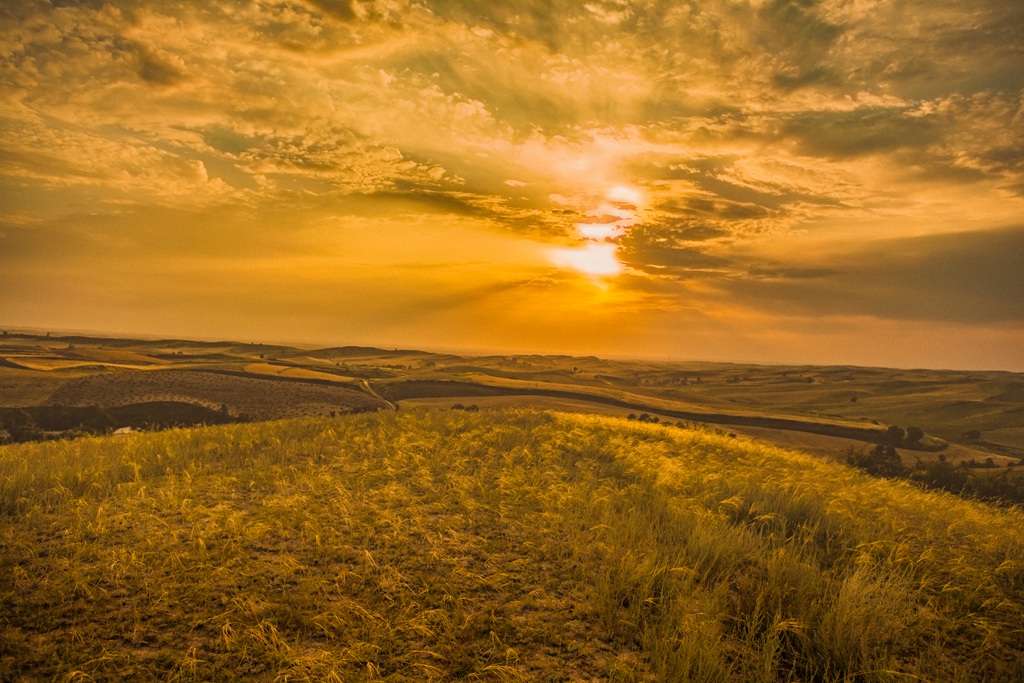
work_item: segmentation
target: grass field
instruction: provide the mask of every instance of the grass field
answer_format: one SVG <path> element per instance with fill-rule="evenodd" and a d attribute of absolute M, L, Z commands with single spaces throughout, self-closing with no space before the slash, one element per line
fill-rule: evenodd
<path fill-rule="evenodd" d="M 512 410 L 473 412 L 404 412 L 236 425 L 0 447 L 0 680 L 535 681 L 1015 681 L 1024 673 L 1024 515 L 875 478 L 831 462 L 726 436 L 604 417 Z"/>

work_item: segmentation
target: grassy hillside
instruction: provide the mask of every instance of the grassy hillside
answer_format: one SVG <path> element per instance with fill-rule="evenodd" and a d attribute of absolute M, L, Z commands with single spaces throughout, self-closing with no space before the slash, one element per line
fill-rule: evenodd
<path fill-rule="evenodd" d="M 714 434 L 599 417 L 516 411 L 390 413 L 228 426 L 0 447 L 0 680 L 29 680 L 552 681 L 1020 681 L 1024 667 L 1024 515 L 872 478 L 831 462 Z"/>

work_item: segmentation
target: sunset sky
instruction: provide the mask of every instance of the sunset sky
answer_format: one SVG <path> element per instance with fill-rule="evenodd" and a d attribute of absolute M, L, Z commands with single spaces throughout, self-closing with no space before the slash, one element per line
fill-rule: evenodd
<path fill-rule="evenodd" d="M 205 338 L 708 360 L 1024 370 L 1024 3 L 1019 0 L 635 0 L 434 0 L 3 1 L 0 14 L 0 325 Z"/>

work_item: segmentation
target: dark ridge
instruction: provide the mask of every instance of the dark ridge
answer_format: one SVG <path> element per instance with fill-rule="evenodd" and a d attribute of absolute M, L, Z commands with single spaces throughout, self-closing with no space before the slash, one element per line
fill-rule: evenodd
<path fill-rule="evenodd" d="M 433 355 L 428 352 L 416 350 L 400 350 L 402 349 L 388 350 L 374 347 L 356 346 L 344 346 L 340 347 L 331 347 L 313 350 L 309 352 L 310 355 L 319 354 L 327 354 L 338 357 L 382 356 L 428 355 Z"/>
<path fill-rule="evenodd" d="M 540 380 L 554 376 L 562 378 L 571 378 L 573 373 L 568 369 L 553 369 L 534 371 L 511 371 L 468 365 L 453 365 L 444 367 L 448 373 L 468 372 L 508 379 L 531 380 Z"/>
<path fill-rule="evenodd" d="M 117 428 L 124 427 L 158 429 L 244 421 L 243 417 L 230 415 L 224 410 L 219 411 L 195 403 L 172 401 L 153 401 L 101 408 L 96 406 L 29 406 L 17 408 L 0 408 L 0 425 L 14 441 L 26 441 L 65 436 L 108 433 Z"/>
<path fill-rule="evenodd" d="M 238 346 L 239 342 L 225 341 L 214 342 L 173 339 L 149 340 L 113 337 L 98 337 L 83 335 L 48 336 L 38 334 L 16 333 L 9 333 L 7 338 L 16 338 L 43 341 L 82 344 L 93 344 L 110 347 L 157 346 L 171 344 L 177 344 L 198 347 L 212 348 L 228 346 Z"/>
<path fill-rule="evenodd" d="M 190 353 L 181 355 L 173 353 L 156 353 L 148 355 L 154 358 L 173 361 L 185 361 L 194 362 L 195 360 L 208 361 L 238 362 L 244 360 L 237 356 L 221 353 L 200 353 L 202 354 Z M 188 368 L 192 371 L 196 368 Z"/>
<path fill-rule="evenodd" d="M 989 396 L 984 400 L 988 401 L 1017 403 L 1024 402 L 1024 382 L 1013 381 L 1006 384 L 1002 392 Z"/>
<path fill-rule="evenodd" d="M 28 415 L 40 429 L 47 431 L 64 431 L 80 428 L 99 431 L 128 426 L 133 428 L 179 426 L 202 424 L 219 424 L 238 420 L 224 412 L 194 403 L 177 401 L 153 401 L 101 408 L 94 406 L 36 406 L 0 409 L 0 421 L 10 419 L 18 411 Z"/>

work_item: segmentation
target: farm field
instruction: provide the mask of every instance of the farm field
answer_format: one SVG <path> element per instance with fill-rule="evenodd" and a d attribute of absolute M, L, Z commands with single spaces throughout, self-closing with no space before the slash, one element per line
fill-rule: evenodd
<path fill-rule="evenodd" d="M 1010 681 L 1024 671 L 1020 616 L 1024 603 L 1024 518 L 1018 510 L 1002 509 L 866 475 L 824 459 L 710 432 L 596 416 L 514 409 L 439 412 L 419 410 L 232 425 L 0 447 L 0 678 L 10 680 L 718 681 Z"/>
<path fill-rule="evenodd" d="M 123 405 L 145 401 L 183 402 L 257 419 L 324 415 L 349 411 L 424 405 L 446 408 L 459 404 L 550 408 L 613 415 L 649 413 L 663 419 L 720 426 L 727 430 L 837 458 L 859 443 L 876 443 L 888 426 L 918 427 L 926 436 L 917 444 L 898 444 L 903 461 L 933 460 L 942 452 L 954 462 L 992 459 L 999 467 L 1024 459 L 1024 375 L 1011 373 L 840 367 L 754 366 L 718 363 L 629 361 L 567 356 L 474 356 L 367 347 L 297 348 L 290 346 L 178 340 L 143 340 L 10 334 L 0 339 L 0 407 Z"/>
<path fill-rule="evenodd" d="M 77 407 L 93 405 L 101 407 L 159 401 L 194 403 L 212 408 L 223 406 L 229 414 L 258 420 L 307 415 L 322 415 L 331 410 L 343 412 L 356 409 L 379 409 L 384 405 L 380 400 L 351 388 L 298 381 L 277 382 L 261 378 L 262 373 L 257 372 L 250 376 L 191 370 L 162 370 L 160 371 L 103 373 L 76 378 L 61 385 L 47 400 L 51 405 Z"/>

